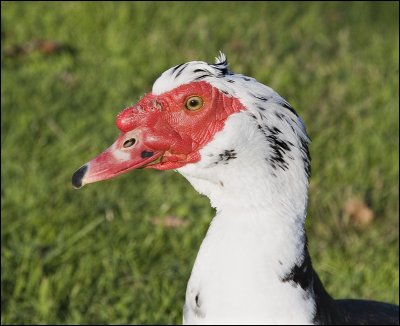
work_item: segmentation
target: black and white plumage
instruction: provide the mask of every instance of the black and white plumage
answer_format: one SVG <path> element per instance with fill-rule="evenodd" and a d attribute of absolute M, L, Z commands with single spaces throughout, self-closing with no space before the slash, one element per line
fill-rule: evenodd
<path fill-rule="evenodd" d="M 72 181 L 77 186 L 111 177 L 136 167 L 145 167 L 161 169 L 175 169 L 185 177 L 199 193 L 206 195 L 217 212 L 198 253 L 187 288 L 184 315 L 184 324 L 399 324 L 399 307 L 390 304 L 359 300 L 333 300 L 325 290 L 312 266 L 308 251 L 304 225 L 307 210 L 308 182 L 311 170 L 308 138 L 303 121 L 289 103 L 270 88 L 249 77 L 229 72 L 227 58 L 221 53 L 214 64 L 196 61 L 178 65 L 166 71 L 156 80 L 148 99 L 141 100 L 135 107 L 124 110 L 116 123 L 123 133 L 107 152 L 107 156 L 100 156 L 78 170 Z M 189 122 L 206 109 L 206 104 L 196 112 L 186 112 L 179 99 L 182 94 L 190 98 L 203 98 L 205 103 L 216 106 L 209 117 L 210 124 L 180 126 L 188 121 L 174 118 L 181 105 Z M 159 153 L 142 164 L 127 154 L 125 144 L 150 147 L 145 153 Z M 142 136 L 153 123 L 155 135 L 164 124 L 168 125 L 168 133 L 173 139 L 168 146 L 168 136 L 163 136 L 161 141 L 147 141 L 157 136 Z M 108 175 L 106 163 L 109 157 L 126 165 L 117 171 L 115 161 Z M 191 148 L 186 150 L 171 149 L 178 141 L 183 141 L 177 148 Z M 223 127 L 211 129 L 213 119 Z M 202 136 L 188 140 L 191 132 Z M 135 122 L 139 114 L 142 122 Z M 169 109 L 176 104 L 178 109 Z M 127 165 L 132 159 L 134 163 Z"/>

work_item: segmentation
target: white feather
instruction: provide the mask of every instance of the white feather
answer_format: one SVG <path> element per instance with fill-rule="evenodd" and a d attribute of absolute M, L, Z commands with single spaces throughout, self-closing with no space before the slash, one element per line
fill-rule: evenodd
<path fill-rule="evenodd" d="M 200 75 L 195 70 L 206 71 L 210 75 L 202 79 L 230 96 L 237 97 L 247 110 L 230 115 L 223 129 L 215 135 L 213 140 L 201 149 L 201 161 L 177 169 L 197 191 L 209 197 L 212 206 L 216 208 L 216 215 L 201 246 L 188 284 L 184 309 L 184 324 L 311 324 L 315 313 L 314 294 L 281 280 L 304 253 L 304 226 L 307 204 L 308 178 L 305 165 L 308 159 L 304 148 L 309 142 L 303 122 L 295 113 L 284 107 L 289 104 L 273 90 L 252 78 L 229 72 L 225 55 L 221 51 L 214 64 L 195 61 L 169 69 L 158 78 L 153 87 L 153 94 L 161 94 L 184 84 L 192 82 Z M 285 156 L 286 168 L 274 167 L 270 159 L 276 154 L 266 138 L 269 132 L 261 128 L 279 128 L 279 139 L 292 146 Z M 228 163 L 215 163 L 223 152 L 232 148 L 237 156 Z"/>

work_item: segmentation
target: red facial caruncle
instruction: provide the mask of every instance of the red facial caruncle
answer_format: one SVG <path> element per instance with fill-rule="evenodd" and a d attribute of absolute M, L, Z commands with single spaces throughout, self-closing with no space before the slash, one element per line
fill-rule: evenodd
<path fill-rule="evenodd" d="M 111 178 L 136 168 L 152 168 L 161 170 L 176 169 L 190 163 L 195 163 L 201 159 L 199 150 L 212 140 L 215 134 L 222 129 L 226 120 L 230 115 L 243 109 L 243 106 L 238 99 L 226 95 L 217 88 L 204 81 L 200 81 L 182 85 L 170 91 L 157 95 L 149 93 L 136 104 L 123 110 L 117 117 L 116 123 L 121 133 L 112 146 L 76 171 L 72 179 L 73 185 L 78 188 L 85 184 Z"/>

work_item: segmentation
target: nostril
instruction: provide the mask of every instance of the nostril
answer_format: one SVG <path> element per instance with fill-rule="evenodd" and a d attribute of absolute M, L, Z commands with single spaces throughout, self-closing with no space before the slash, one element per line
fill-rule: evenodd
<path fill-rule="evenodd" d="M 135 138 L 131 138 L 127 140 L 123 143 L 123 147 L 126 148 L 133 146 L 136 142 L 136 139 Z"/>

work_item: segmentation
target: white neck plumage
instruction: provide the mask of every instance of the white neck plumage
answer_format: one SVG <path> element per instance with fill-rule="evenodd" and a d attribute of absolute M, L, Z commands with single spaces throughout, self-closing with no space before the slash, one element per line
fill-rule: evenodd
<path fill-rule="evenodd" d="M 308 184 L 308 166 L 305 161 L 304 143 L 294 134 L 286 120 L 275 117 L 271 108 L 268 116 L 242 112 L 232 115 L 227 121 L 224 129 L 201 152 L 201 161 L 177 170 L 187 178 L 197 191 L 208 196 L 217 213 L 200 248 L 187 289 L 184 322 L 189 324 L 226 323 L 244 324 L 283 323 L 312 323 L 315 312 L 315 302 L 312 287 L 312 271 L 306 246 L 304 223 L 306 213 Z M 269 128 L 262 121 L 266 117 L 276 128 Z"/>

